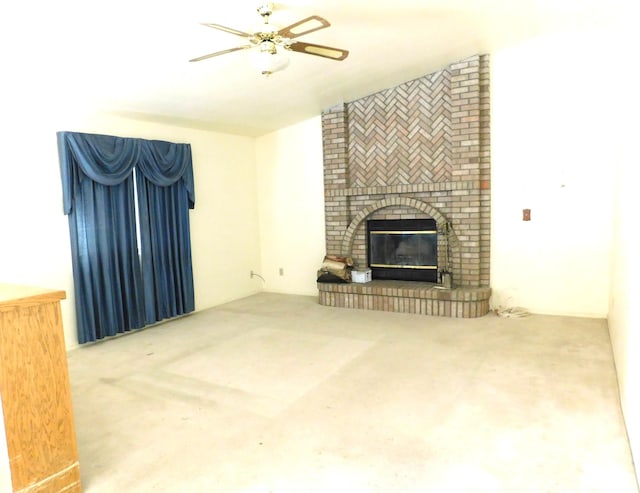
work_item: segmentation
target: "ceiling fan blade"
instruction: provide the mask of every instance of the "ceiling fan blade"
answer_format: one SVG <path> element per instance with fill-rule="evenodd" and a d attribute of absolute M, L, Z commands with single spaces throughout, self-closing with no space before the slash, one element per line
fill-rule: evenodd
<path fill-rule="evenodd" d="M 314 15 L 281 29 L 277 32 L 280 36 L 291 39 L 325 28 L 329 27 L 330 23 L 325 19 L 316 15 Z"/>
<path fill-rule="evenodd" d="M 287 49 L 298 52 L 315 55 L 340 61 L 346 59 L 350 51 L 342 49 L 330 47 L 316 44 L 301 42 L 293 42 Z"/>
<path fill-rule="evenodd" d="M 252 35 L 238 30 L 217 24 L 213 23 L 202 23 L 202 25 L 223 31 L 239 36 L 248 38 Z"/>
<path fill-rule="evenodd" d="M 189 62 L 195 62 L 210 58 L 229 53 L 246 49 L 252 48 L 252 45 L 244 45 L 242 46 L 228 49 L 216 52 L 202 56 L 189 60 Z"/>

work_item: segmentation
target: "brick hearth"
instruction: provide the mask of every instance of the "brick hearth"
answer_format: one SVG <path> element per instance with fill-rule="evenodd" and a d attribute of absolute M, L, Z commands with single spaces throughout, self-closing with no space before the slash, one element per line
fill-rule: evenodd
<path fill-rule="evenodd" d="M 468 318 L 482 316 L 488 313 L 489 307 L 490 288 L 486 287 L 474 288 L 460 288 L 449 290 L 442 289 L 431 283 L 404 281 L 391 281 L 375 280 L 367 283 L 336 284 L 318 283 L 319 290 L 320 304 L 328 306 L 387 311 L 449 317 Z"/>
<path fill-rule="evenodd" d="M 403 283 L 402 291 L 407 295 L 387 295 L 378 290 L 401 289 L 387 280 L 363 285 L 318 285 L 321 304 L 450 316 L 482 316 L 489 310 L 490 204 L 489 62 L 487 55 L 477 55 L 451 65 L 440 71 L 358 100 L 328 109 L 322 114 L 325 188 L 326 254 L 351 256 L 359 268 L 366 268 L 366 220 L 371 219 L 408 219 L 433 218 L 440 225 L 448 221 L 454 229 L 450 239 L 450 264 L 456 289 L 447 291 L 419 283 Z M 438 266 L 441 272 L 444 266 L 444 241 L 439 237 Z"/>

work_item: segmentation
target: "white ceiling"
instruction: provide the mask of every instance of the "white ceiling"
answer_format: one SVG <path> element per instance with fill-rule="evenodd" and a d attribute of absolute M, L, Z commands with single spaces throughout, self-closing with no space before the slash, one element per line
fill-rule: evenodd
<path fill-rule="evenodd" d="M 254 31 L 261 21 L 255 10 L 259 2 L 252 0 L 173 0 L 60 0 L 11 3 L 0 36 L 5 64 L 13 64 L 16 87 L 48 87 L 59 101 L 72 100 L 130 117 L 248 135 L 260 135 L 318 114 L 324 109 L 344 101 L 349 101 L 421 76 L 473 54 L 493 52 L 544 31 L 590 23 L 604 23 L 617 14 L 625 0 L 323 0 L 292 0 L 276 4 L 271 23 L 283 27 L 315 13 L 331 21 L 331 26 L 298 39 L 348 49 L 351 55 L 342 62 L 291 52 L 289 68 L 266 79 L 249 62 L 249 51 L 236 52 L 194 63 L 188 59 L 247 43 L 245 39 L 200 25 L 201 21 L 217 23 L 243 31 Z"/>

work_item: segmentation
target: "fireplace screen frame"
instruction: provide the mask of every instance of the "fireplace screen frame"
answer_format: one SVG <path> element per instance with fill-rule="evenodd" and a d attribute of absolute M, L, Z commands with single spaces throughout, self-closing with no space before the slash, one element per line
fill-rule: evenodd
<path fill-rule="evenodd" d="M 366 228 L 367 234 L 367 263 L 372 272 L 372 279 L 402 280 L 413 281 L 432 282 L 436 283 L 438 279 L 438 236 L 437 223 L 435 219 L 409 219 L 387 220 L 373 219 L 367 220 Z M 372 258 L 375 254 L 374 250 L 380 250 L 374 244 L 374 238 L 380 238 L 380 235 L 387 235 L 387 243 L 400 243 L 396 238 L 410 239 L 406 237 L 416 236 L 417 243 L 420 247 L 430 249 L 430 252 L 420 252 L 420 256 L 427 255 L 427 260 L 422 263 L 400 262 L 392 263 L 380 262 L 380 258 Z M 424 242 L 423 238 L 427 238 L 431 241 Z"/>

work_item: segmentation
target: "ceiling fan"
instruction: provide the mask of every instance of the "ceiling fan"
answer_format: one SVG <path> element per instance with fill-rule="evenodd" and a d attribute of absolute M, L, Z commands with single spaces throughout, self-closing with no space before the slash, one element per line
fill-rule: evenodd
<path fill-rule="evenodd" d="M 344 60 L 349 54 L 348 50 L 294 40 L 301 36 L 330 26 L 329 22 L 320 16 L 314 15 L 283 28 L 279 29 L 269 23 L 269 19 L 273 11 L 273 3 L 263 3 L 258 6 L 257 11 L 263 19 L 263 24 L 258 32 L 248 33 L 214 23 L 203 23 L 203 25 L 239 36 L 247 39 L 250 44 L 240 46 L 212 53 L 189 60 L 191 62 L 199 61 L 225 54 L 246 49 L 257 48 L 257 55 L 255 59 L 257 65 L 263 75 L 269 75 L 276 71 L 284 69 L 288 64 L 288 60 L 279 49 L 314 55 L 339 61 Z"/>

